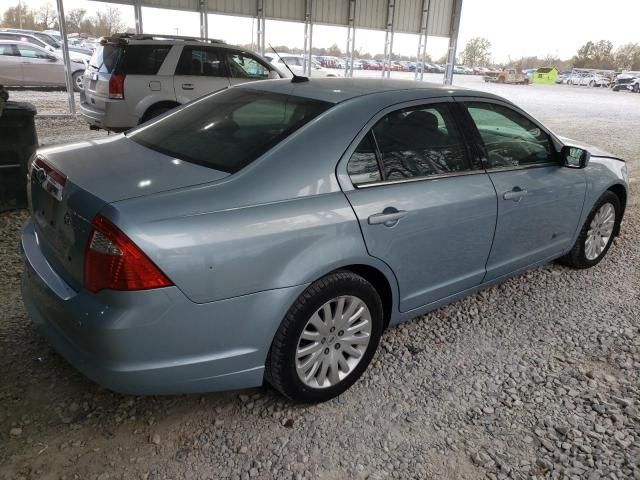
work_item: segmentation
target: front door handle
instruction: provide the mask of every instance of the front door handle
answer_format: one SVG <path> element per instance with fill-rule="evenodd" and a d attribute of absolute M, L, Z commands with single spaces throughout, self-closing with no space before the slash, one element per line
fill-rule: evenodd
<path fill-rule="evenodd" d="M 384 209 L 382 213 L 374 214 L 368 217 L 368 223 L 371 225 L 377 225 L 382 224 L 388 227 L 392 227 L 396 225 L 401 218 L 405 217 L 409 213 L 406 211 L 400 211 L 392 207 L 389 207 Z"/>
<path fill-rule="evenodd" d="M 192 90 L 194 89 L 194 85 L 190 83 L 183 83 L 182 85 L 182 89 L 185 90 Z"/>
<path fill-rule="evenodd" d="M 528 191 L 520 188 L 521 187 L 515 187 L 510 191 L 508 191 L 503 194 L 503 199 L 518 202 L 524 197 L 528 195 Z"/>

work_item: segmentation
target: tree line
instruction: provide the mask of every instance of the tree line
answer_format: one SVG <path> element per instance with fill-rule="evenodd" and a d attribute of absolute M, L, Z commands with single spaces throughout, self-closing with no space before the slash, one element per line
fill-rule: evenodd
<path fill-rule="evenodd" d="M 119 9 L 112 7 L 107 8 L 97 11 L 95 15 L 87 16 L 87 11 L 82 8 L 71 9 L 65 14 L 67 34 L 76 33 L 83 33 L 95 37 L 107 36 L 119 32 L 127 31 L 127 25 L 123 18 Z M 45 30 L 50 29 L 59 30 L 58 14 L 56 9 L 48 3 L 37 9 L 32 8 L 22 3 L 9 8 L 4 12 L 0 26 L 6 28 L 20 28 L 32 30 Z"/>
<path fill-rule="evenodd" d="M 640 70 L 640 43 L 628 43 L 615 48 L 612 42 L 607 40 L 599 41 L 590 41 L 583 45 L 572 58 L 563 60 L 558 57 L 550 55 L 543 57 L 534 56 L 511 59 L 501 66 L 523 69 L 555 66 L 560 70 L 565 70 L 573 68 L 586 68 L 606 70 Z M 458 59 L 461 64 L 473 66 L 487 66 L 492 65 L 491 44 L 488 39 L 481 37 L 476 37 L 469 40 L 461 52 Z"/>

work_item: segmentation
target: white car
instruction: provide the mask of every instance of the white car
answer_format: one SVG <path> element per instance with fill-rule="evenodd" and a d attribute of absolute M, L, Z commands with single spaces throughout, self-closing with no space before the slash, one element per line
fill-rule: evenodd
<path fill-rule="evenodd" d="M 9 31 L 0 31 L 0 40 L 6 40 L 18 42 L 25 42 L 37 46 L 62 58 L 62 48 L 56 48 L 35 35 L 28 33 Z M 69 57 L 72 62 L 80 62 L 85 64 L 85 69 L 90 59 L 89 55 L 76 52 L 69 50 Z"/>
<path fill-rule="evenodd" d="M 585 72 L 576 72 L 570 76 L 567 80 L 566 84 L 573 85 L 595 87 L 609 87 L 610 83 L 610 80 L 603 76 L 595 73 Z"/>
<path fill-rule="evenodd" d="M 285 65 L 286 64 L 296 75 L 305 76 L 304 68 L 305 60 L 304 56 L 286 53 L 279 54 L 271 53 L 266 53 L 264 56 L 275 66 L 282 72 L 287 72 Z M 333 70 L 326 69 L 316 62 L 312 60 L 311 77 L 336 77 L 340 76 Z"/>

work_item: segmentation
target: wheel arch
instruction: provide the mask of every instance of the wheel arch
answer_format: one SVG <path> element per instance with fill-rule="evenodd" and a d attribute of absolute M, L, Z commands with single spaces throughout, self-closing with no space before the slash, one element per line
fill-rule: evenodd
<path fill-rule="evenodd" d="M 381 300 L 383 307 L 384 323 L 383 328 L 386 329 L 389 325 L 393 316 L 394 306 L 394 291 L 391 283 L 387 276 L 379 269 L 370 265 L 359 263 L 342 266 L 327 273 L 327 275 L 339 271 L 348 271 L 362 277 L 370 283 L 376 290 Z"/>
<path fill-rule="evenodd" d="M 170 108 L 174 108 L 181 105 L 179 102 L 170 100 L 164 100 L 152 104 L 148 106 L 140 118 L 139 124 L 148 120 L 147 115 L 153 110 L 159 108 L 163 108 L 167 107 Z"/>
<path fill-rule="evenodd" d="M 621 184 L 615 184 L 611 186 L 606 190 L 615 194 L 618 198 L 620 202 L 622 209 L 621 216 L 623 215 L 626 209 L 628 197 L 627 191 L 625 187 Z M 618 236 L 620 232 L 620 224 L 616 224 L 616 229 L 614 235 Z"/>

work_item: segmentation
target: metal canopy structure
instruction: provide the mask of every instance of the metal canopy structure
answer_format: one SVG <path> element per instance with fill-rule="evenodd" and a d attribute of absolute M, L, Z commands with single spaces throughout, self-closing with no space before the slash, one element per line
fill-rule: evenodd
<path fill-rule="evenodd" d="M 197 12 L 200 19 L 200 37 L 208 38 L 208 14 L 250 17 L 255 19 L 257 44 L 259 52 L 264 54 L 266 49 L 265 38 L 266 20 L 304 22 L 304 42 L 305 72 L 310 75 L 312 62 L 312 50 L 313 28 L 315 24 L 347 27 L 346 53 L 348 58 L 344 76 L 353 76 L 355 41 L 357 29 L 385 31 L 383 78 L 390 76 L 393 53 L 394 33 L 418 34 L 415 79 L 423 79 L 427 40 L 427 36 L 449 37 L 449 44 L 444 82 L 449 86 L 452 82 L 462 5 L 462 0 L 91 0 L 132 6 L 134 10 L 136 33 L 144 33 L 142 13 L 142 7 L 148 7 Z M 57 0 L 61 32 L 66 41 L 63 0 Z M 68 55 L 64 55 L 67 74 L 70 83 L 70 72 Z M 70 90 L 70 111 L 74 112 L 73 94 Z"/>

